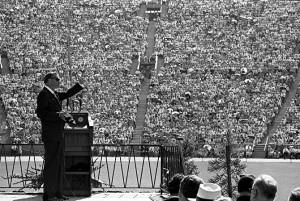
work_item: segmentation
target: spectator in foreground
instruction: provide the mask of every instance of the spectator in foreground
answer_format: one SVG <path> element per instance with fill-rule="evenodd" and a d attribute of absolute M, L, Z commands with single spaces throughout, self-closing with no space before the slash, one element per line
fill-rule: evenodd
<path fill-rule="evenodd" d="M 295 188 L 294 190 L 292 190 L 290 195 L 288 199 L 288 201 L 300 201 L 300 187 Z"/>
<path fill-rule="evenodd" d="M 274 178 L 269 175 L 263 174 L 261 174 L 255 179 L 251 190 L 251 195 L 250 200 L 253 201 L 273 201 L 275 198 L 277 190 L 277 183 Z"/>
<path fill-rule="evenodd" d="M 178 193 L 179 193 L 180 184 L 181 180 L 185 177 L 184 176 L 183 174 L 175 174 L 171 179 L 168 184 L 167 189 L 170 194 L 170 197 L 165 201 L 178 201 L 179 199 Z"/>
<path fill-rule="evenodd" d="M 239 181 L 238 184 L 238 192 L 239 194 L 237 198 L 237 201 L 250 201 L 251 191 L 252 186 L 254 181 L 254 176 L 250 175 L 246 175 L 248 176 L 242 176 Z"/>
<path fill-rule="evenodd" d="M 221 188 L 218 184 L 210 183 L 206 183 L 204 184 L 200 184 L 196 199 L 196 201 L 213 201 L 217 199 L 222 197 L 221 192 Z"/>
<path fill-rule="evenodd" d="M 215 201 L 231 201 L 233 200 L 229 197 L 222 197 L 220 198 L 219 198 Z"/>
<path fill-rule="evenodd" d="M 189 176 L 185 176 L 180 183 L 179 196 L 179 201 L 186 201 L 191 200 L 188 198 L 193 198 L 195 199 L 197 195 L 198 190 L 200 185 L 204 183 L 204 182 L 202 179 L 195 175 L 187 175 Z"/>

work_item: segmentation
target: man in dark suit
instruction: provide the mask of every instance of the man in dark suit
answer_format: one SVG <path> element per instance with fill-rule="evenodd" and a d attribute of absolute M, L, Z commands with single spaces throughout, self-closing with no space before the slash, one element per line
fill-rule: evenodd
<path fill-rule="evenodd" d="M 167 189 L 170 195 L 165 201 L 178 201 L 179 199 L 178 195 L 179 191 L 180 184 L 181 180 L 185 177 L 184 176 L 183 174 L 175 174 L 171 179 L 168 184 Z"/>
<path fill-rule="evenodd" d="M 44 78 L 44 82 L 45 86 L 40 92 L 37 98 L 37 107 L 36 111 L 37 115 L 41 120 L 42 130 L 42 140 L 44 144 L 45 153 L 44 157 L 45 161 L 43 174 L 44 180 L 44 191 L 43 200 L 46 201 L 60 200 L 64 200 L 69 199 L 63 195 L 63 191 L 62 186 L 64 174 L 65 167 L 64 158 L 64 127 L 66 120 L 67 113 L 62 110 L 62 101 L 76 94 L 84 88 L 78 83 L 71 88 L 66 92 L 56 92 L 55 89 L 59 88 L 60 83 L 60 79 L 56 73 L 48 73 Z"/>
<path fill-rule="evenodd" d="M 239 194 L 237 198 L 237 201 L 250 201 L 251 191 L 252 186 L 255 178 L 253 175 L 242 175 L 239 181 L 238 182 L 238 192 Z"/>

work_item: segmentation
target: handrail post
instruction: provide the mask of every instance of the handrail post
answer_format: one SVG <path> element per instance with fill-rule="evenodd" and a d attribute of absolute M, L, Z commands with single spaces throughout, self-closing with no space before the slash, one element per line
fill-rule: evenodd
<path fill-rule="evenodd" d="M 162 187 L 164 180 L 163 174 L 164 170 L 164 165 L 163 150 L 163 146 L 162 145 L 158 146 L 160 147 L 160 151 L 161 163 L 161 178 L 160 191 L 161 195 L 162 193 L 162 189 L 163 185 Z"/>
<path fill-rule="evenodd" d="M 269 136 L 268 136 L 265 144 L 264 151 L 266 151 L 267 145 L 269 140 Z"/>

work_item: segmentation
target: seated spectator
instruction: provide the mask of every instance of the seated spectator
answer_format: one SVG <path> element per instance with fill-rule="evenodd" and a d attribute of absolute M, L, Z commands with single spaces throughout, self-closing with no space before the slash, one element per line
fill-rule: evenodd
<path fill-rule="evenodd" d="M 195 175 L 189 175 L 185 177 L 184 177 L 180 183 L 179 196 L 179 201 L 186 201 L 191 200 L 188 198 L 196 198 L 199 187 L 199 185 L 204 183 L 204 181 L 202 179 Z"/>
<path fill-rule="evenodd" d="M 295 188 L 294 190 L 292 190 L 290 195 L 288 199 L 288 201 L 300 201 L 300 188 L 299 187 Z"/>
<path fill-rule="evenodd" d="M 251 189 L 254 181 L 254 177 L 252 175 L 242 176 L 238 182 L 238 190 L 239 196 L 237 197 L 237 201 L 250 201 Z"/>
<path fill-rule="evenodd" d="M 277 183 L 274 178 L 269 175 L 263 174 L 261 174 L 255 179 L 251 190 L 251 196 L 250 200 L 253 201 L 273 201 L 275 198 L 277 190 Z"/>
<path fill-rule="evenodd" d="M 206 183 L 204 184 L 200 184 L 196 199 L 196 201 L 213 201 L 219 198 L 221 198 L 221 188 L 218 184 L 210 183 Z"/>
<path fill-rule="evenodd" d="M 167 199 L 165 200 L 170 201 L 177 201 L 179 200 L 179 196 L 178 196 L 180 184 L 181 180 L 185 177 L 184 176 L 183 174 L 175 174 L 171 179 L 168 184 L 167 189 L 170 194 L 170 197 Z"/>

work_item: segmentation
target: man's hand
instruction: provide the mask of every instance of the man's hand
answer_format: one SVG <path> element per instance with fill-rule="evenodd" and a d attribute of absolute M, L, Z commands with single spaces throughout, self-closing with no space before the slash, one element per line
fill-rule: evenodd
<path fill-rule="evenodd" d="M 60 118 L 64 121 L 66 121 L 66 116 L 68 113 L 64 111 L 60 111 L 62 112 L 58 112 L 59 116 L 59 118 Z"/>

